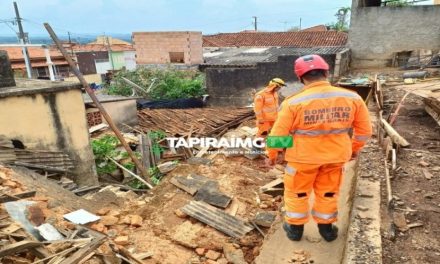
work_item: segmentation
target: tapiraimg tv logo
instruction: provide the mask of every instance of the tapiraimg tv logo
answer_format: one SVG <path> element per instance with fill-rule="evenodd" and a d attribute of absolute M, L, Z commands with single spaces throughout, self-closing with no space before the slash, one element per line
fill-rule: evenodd
<path fill-rule="evenodd" d="M 174 148 L 178 148 L 182 147 L 187 148 L 200 148 L 227 149 L 235 149 L 254 150 L 256 149 L 263 150 L 266 148 L 288 148 L 293 147 L 293 140 L 292 136 L 269 136 L 266 138 L 215 138 L 207 137 L 195 138 L 197 137 L 185 138 L 181 137 L 181 138 L 174 137 L 170 138 L 166 138 L 170 147 Z"/>
<path fill-rule="evenodd" d="M 289 148 L 293 147 L 293 137 L 291 136 L 268 136 L 266 139 L 266 144 L 267 148 Z"/>

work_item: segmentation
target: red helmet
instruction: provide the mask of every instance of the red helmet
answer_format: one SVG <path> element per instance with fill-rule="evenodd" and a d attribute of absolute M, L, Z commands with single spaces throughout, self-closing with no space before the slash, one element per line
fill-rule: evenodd
<path fill-rule="evenodd" d="M 299 58 L 295 61 L 294 70 L 299 80 L 302 76 L 308 72 L 312 70 L 329 70 L 329 66 L 327 63 L 321 56 L 317 55 L 307 55 Z"/>

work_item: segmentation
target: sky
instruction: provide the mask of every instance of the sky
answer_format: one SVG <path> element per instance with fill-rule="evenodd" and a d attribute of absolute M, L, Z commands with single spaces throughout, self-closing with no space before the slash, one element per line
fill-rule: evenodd
<path fill-rule="evenodd" d="M 339 7 L 351 7 L 351 0 L 16 0 L 22 17 L 25 31 L 31 36 L 48 36 L 42 25 L 43 22 L 49 22 L 58 35 L 66 35 L 69 30 L 73 37 L 88 37 L 100 34 L 130 34 L 135 31 L 201 31 L 205 34 L 212 34 L 222 32 L 236 32 L 248 29 L 253 29 L 253 16 L 257 16 L 259 30 L 270 31 L 282 31 L 298 25 L 302 18 L 302 28 L 336 21 L 335 14 Z M 15 18 L 12 0 L 0 0 L 0 36 L 14 36 L 18 26 L 5 22 Z"/>
<path fill-rule="evenodd" d="M 351 6 L 351 0 L 153 0 L 16 0 L 22 17 L 24 30 L 31 36 L 43 36 L 48 35 L 41 24 L 48 21 L 58 35 L 65 35 L 68 31 L 72 33 L 73 37 L 87 36 L 99 34 L 130 34 L 136 31 L 184 31 L 188 30 L 201 31 L 205 34 L 210 34 L 222 32 L 236 32 L 248 29 L 253 29 L 253 16 L 257 16 L 258 29 L 268 31 L 281 31 L 299 25 L 300 17 L 302 21 L 302 28 L 320 24 L 330 23 L 336 20 L 335 14 L 339 7 Z M 0 36 L 14 36 L 18 26 L 4 22 L 15 17 L 12 0 L 0 0 Z"/>

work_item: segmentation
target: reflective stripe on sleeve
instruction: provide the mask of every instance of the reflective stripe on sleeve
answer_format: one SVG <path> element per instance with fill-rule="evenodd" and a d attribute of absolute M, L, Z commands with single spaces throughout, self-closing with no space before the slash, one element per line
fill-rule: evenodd
<path fill-rule="evenodd" d="M 286 211 L 285 214 L 287 217 L 292 218 L 299 219 L 306 218 L 308 215 L 308 213 L 304 213 L 292 212 Z"/>
<path fill-rule="evenodd" d="M 312 210 L 311 213 L 314 216 L 318 218 L 325 219 L 325 220 L 329 220 L 337 217 L 338 213 L 337 211 L 333 213 L 328 214 L 324 213 L 320 213 L 315 211 L 316 210 Z"/>
<path fill-rule="evenodd" d="M 360 135 L 356 136 L 354 136 L 354 139 L 358 141 L 367 141 L 370 137 L 371 136 L 362 135 L 358 136 Z"/>
<path fill-rule="evenodd" d="M 297 130 L 293 132 L 293 134 L 300 135 L 316 136 L 321 135 L 340 134 L 344 134 L 349 132 L 350 128 L 345 128 L 341 129 L 323 130 Z"/>
<path fill-rule="evenodd" d="M 294 98 L 289 101 L 289 104 L 292 105 L 296 104 L 310 100 L 317 99 L 325 99 L 341 97 L 346 98 L 360 99 L 361 98 L 358 94 L 349 92 L 330 92 L 326 93 L 322 93 L 312 94 L 300 97 Z"/>

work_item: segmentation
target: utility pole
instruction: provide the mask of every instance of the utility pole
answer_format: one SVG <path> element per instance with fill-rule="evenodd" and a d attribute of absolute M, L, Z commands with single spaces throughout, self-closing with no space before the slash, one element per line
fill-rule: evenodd
<path fill-rule="evenodd" d="M 19 34 L 20 44 L 27 44 L 28 42 L 24 32 L 23 27 L 21 21 L 22 20 L 19 14 L 19 12 L 18 7 L 16 2 L 13 2 L 14 7 L 16 16 L 16 20 L 18 25 L 19 30 Z M 23 46 L 22 50 L 25 62 L 27 73 L 28 78 L 31 79 L 32 77 L 32 70 L 31 66 L 30 61 L 28 50 L 26 46 Z"/>
<path fill-rule="evenodd" d="M 254 20 L 254 24 L 253 22 L 254 26 L 254 30 L 257 31 L 258 30 L 257 23 L 257 16 L 253 16 Z"/>
<path fill-rule="evenodd" d="M 302 28 L 302 19 L 300 16 L 299 26 L 299 30 L 303 29 Z"/>
<path fill-rule="evenodd" d="M 109 37 L 104 35 L 106 39 L 108 52 L 109 59 L 111 64 L 112 70 L 113 71 L 115 70 L 114 65 L 112 54 L 111 46 L 110 44 Z"/>
<path fill-rule="evenodd" d="M 69 45 L 71 52 L 72 57 L 74 55 L 72 43 L 71 39 L 71 35 L 70 31 L 68 31 L 68 35 Z"/>

